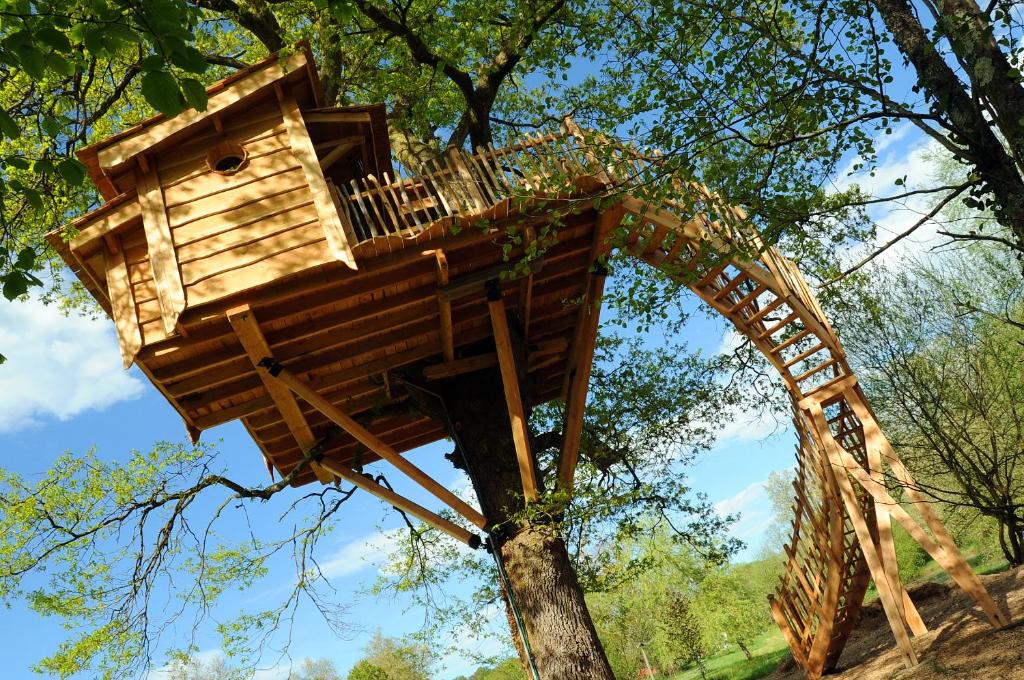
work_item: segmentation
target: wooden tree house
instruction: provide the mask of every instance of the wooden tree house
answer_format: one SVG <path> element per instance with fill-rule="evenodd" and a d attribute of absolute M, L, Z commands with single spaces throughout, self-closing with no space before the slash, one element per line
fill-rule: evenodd
<path fill-rule="evenodd" d="M 48 238 L 115 323 L 125 365 L 137 364 L 184 419 L 190 435 L 239 418 L 272 468 L 287 476 L 305 461 L 291 483 L 349 481 L 476 548 L 480 538 L 465 526 L 487 527 L 486 518 L 405 459 L 402 453 L 448 436 L 441 423 L 400 405 L 411 397 L 394 372 L 415 366 L 426 382 L 499 365 L 527 500 L 539 493 L 524 415 L 529 406 L 560 399 L 565 405 L 565 424 L 558 479 L 571 493 L 605 275 L 599 260 L 614 246 L 676 277 L 752 341 L 781 375 L 791 396 L 798 442 L 792 539 L 785 547 L 788 567 L 770 606 L 798 662 L 812 679 L 835 666 L 872 579 L 908 666 L 918 662 L 910 637 L 926 630 L 899 579 L 890 527 L 897 519 L 974 600 L 995 627 L 1008 622 L 963 558 L 879 428 L 828 321 L 794 265 L 773 247 L 764 247 L 743 213 L 699 186 L 675 183 L 673 200 L 644 200 L 641 187 L 661 180 L 658 156 L 578 130 L 569 120 L 559 132 L 531 137 L 507 148 L 457 153 L 418 177 L 394 177 L 382 106 L 325 108 L 312 56 L 301 50 L 285 58 L 273 57 L 211 87 L 208 110 L 153 118 L 80 152 L 106 203 Z M 360 464 L 384 458 L 467 521 L 458 525 L 356 473 Z M 886 464 L 915 507 L 925 527 L 894 502 L 882 480 Z M 525 365 L 517 364 L 514 341 L 526 344 Z M 525 375 L 532 381 L 528 404 L 520 387 Z"/>

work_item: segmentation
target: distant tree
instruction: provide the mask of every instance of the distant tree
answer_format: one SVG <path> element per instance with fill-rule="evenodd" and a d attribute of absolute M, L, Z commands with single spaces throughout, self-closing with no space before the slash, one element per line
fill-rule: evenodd
<path fill-rule="evenodd" d="M 206 659 L 193 656 L 187 656 L 174 659 L 164 671 L 164 677 L 170 680 L 249 680 L 251 673 L 247 671 L 231 666 L 223 655 L 216 655 Z"/>
<path fill-rule="evenodd" d="M 899 272 L 878 275 L 851 307 L 846 343 L 853 361 L 861 367 L 862 382 L 890 437 L 926 493 L 952 507 L 968 507 L 998 522 L 1000 548 L 1011 565 L 1024 564 L 1024 370 L 1024 289 L 1007 254 L 977 244 L 927 264 L 904 263 Z"/>
<path fill-rule="evenodd" d="M 696 611 L 692 598 L 687 594 L 677 590 L 666 603 L 666 616 L 661 624 L 671 648 L 681 660 L 688 664 L 696 664 L 703 679 L 707 680 L 707 671 L 704 661 L 708 654 L 707 634 Z"/>
<path fill-rule="evenodd" d="M 383 672 L 382 680 L 430 680 L 434 659 L 429 648 L 419 643 L 405 642 L 399 639 L 384 636 L 379 630 L 364 649 L 364 661 L 371 666 Z"/>
<path fill-rule="evenodd" d="M 361 660 L 352 668 L 347 676 L 347 680 L 393 680 L 383 669 L 364 659 Z"/>
<path fill-rule="evenodd" d="M 322 658 L 315 660 L 311 658 L 305 658 L 299 670 L 290 673 L 288 680 L 341 680 L 341 676 L 332 661 L 326 658 Z"/>
<path fill-rule="evenodd" d="M 772 508 L 773 518 L 771 524 L 766 532 L 766 538 L 764 544 L 764 550 L 777 554 L 781 554 L 783 545 L 791 539 L 793 512 L 793 502 L 794 492 L 792 484 L 795 478 L 795 472 L 793 468 L 782 471 L 771 471 L 764 485 Z"/>
<path fill-rule="evenodd" d="M 767 604 L 763 594 L 749 587 L 735 570 L 727 567 L 711 570 L 700 582 L 698 592 L 693 601 L 693 608 L 708 636 L 712 638 L 720 636 L 740 648 L 748 660 L 753 658 L 748 646 L 752 639 L 766 630 L 770 624 Z"/>
<path fill-rule="evenodd" d="M 482 666 L 469 676 L 461 676 L 455 680 L 526 680 L 527 677 L 524 671 L 520 660 L 516 658 L 509 658 L 497 663 L 493 665 Z"/>

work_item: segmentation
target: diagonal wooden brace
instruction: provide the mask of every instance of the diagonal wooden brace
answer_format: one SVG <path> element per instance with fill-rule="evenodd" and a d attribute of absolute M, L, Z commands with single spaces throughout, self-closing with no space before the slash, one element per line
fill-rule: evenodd
<path fill-rule="evenodd" d="M 383 459 L 388 461 L 422 487 L 477 527 L 485 528 L 487 523 L 484 516 L 405 458 L 380 438 L 365 428 L 310 387 L 303 381 L 275 361 L 270 356 L 259 363 L 271 377 L 279 381 L 294 393 L 315 408 L 357 440 Z"/>
<path fill-rule="evenodd" d="M 499 285 L 495 281 L 488 283 L 487 290 L 488 304 L 500 370 L 505 393 L 511 428 L 526 500 L 533 501 L 538 497 L 538 485 L 533 457 L 530 447 L 530 437 L 519 385 L 519 379 L 508 326 L 507 316 Z"/>
<path fill-rule="evenodd" d="M 863 553 L 876 586 L 883 609 L 896 639 L 897 645 L 903 655 L 905 665 L 909 668 L 918 664 L 918 659 L 905 626 L 868 525 L 845 467 L 842 456 L 845 452 L 832 436 L 827 421 L 819 404 L 810 405 L 809 413 L 816 432 L 816 437 L 822 445 L 835 473 L 834 477 L 851 523 L 854 528 Z"/>
<path fill-rule="evenodd" d="M 836 444 L 837 451 L 833 464 L 855 478 L 873 498 L 876 504 L 884 505 L 891 514 L 973 600 L 982 608 L 993 627 L 1007 626 L 1008 618 L 993 601 L 987 590 L 950 539 L 948 543 L 934 540 L 903 507 L 892 498 L 885 486 L 872 477 L 852 456 Z M 913 486 L 913 481 L 904 469 L 904 475 L 897 475 L 908 494 L 922 501 Z M 877 437 L 872 437 L 868 423 L 865 422 L 865 432 L 870 446 L 879 446 Z"/>
<path fill-rule="evenodd" d="M 338 477 L 368 492 L 404 512 L 413 516 L 475 549 L 480 547 L 482 543 L 479 536 L 445 519 L 410 500 L 381 485 L 369 478 L 335 461 L 324 458 L 320 462 L 323 467 Z"/>
<path fill-rule="evenodd" d="M 571 495 L 580 446 L 586 400 L 599 325 L 601 303 L 607 271 L 602 264 L 596 263 L 577 326 L 578 330 L 568 371 L 571 375 L 567 396 L 563 430 L 563 441 L 560 453 L 558 478 L 560 490 Z"/>
<path fill-rule="evenodd" d="M 226 315 L 235 333 L 253 364 L 276 408 L 302 451 L 307 451 L 315 444 L 315 438 L 292 393 L 285 387 L 258 368 L 258 362 L 267 356 L 271 356 L 271 351 L 265 338 L 259 328 L 258 321 L 247 304 L 227 310 Z M 332 483 L 334 477 L 322 468 L 317 462 L 313 462 L 310 467 L 319 481 L 324 484 Z"/>

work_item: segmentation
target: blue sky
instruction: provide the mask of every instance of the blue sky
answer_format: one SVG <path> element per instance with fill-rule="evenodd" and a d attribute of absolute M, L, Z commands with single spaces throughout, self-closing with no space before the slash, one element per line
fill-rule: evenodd
<path fill-rule="evenodd" d="M 65 316 L 35 301 L 0 305 L 0 349 L 9 359 L 0 371 L 0 465 L 31 478 L 42 474 L 62 451 L 83 452 L 94 445 L 103 457 L 121 458 L 132 448 L 148 450 L 155 441 L 184 439 L 183 427 L 174 411 L 135 368 L 123 372 L 110 320 Z M 407 602 L 359 595 L 372 580 L 401 520 L 375 499 L 359 493 L 342 511 L 343 523 L 321 544 L 320 558 L 331 575 L 338 603 L 348 605 L 347 620 L 363 623 L 339 641 L 310 606 L 301 608 L 296 619 L 290 655 L 294 658 L 327 656 L 344 672 L 361 657 L 361 649 L 376 630 L 395 637 L 416 630 L 423 622 L 422 612 L 407 611 Z M 771 472 L 793 466 L 793 436 L 772 419 L 738 413 L 720 434 L 719 444 L 695 463 L 690 475 L 693 488 L 706 494 L 722 513 L 741 513 L 732 533 L 749 544 L 741 558 L 755 555 L 771 517 L 763 483 Z M 14 680 L 37 677 L 27 669 L 66 636 L 59 625 L 15 604 L 0 620 L 0 654 L 4 659 L 4 677 Z M 908 126 L 879 141 L 880 171 L 856 180 L 878 194 L 892 193 L 894 179 L 908 175 L 910 189 L 929 172 L 931 146 Z M 237 478 L 254 485 L 267 479 L 259 452 L 236 422 L 204 433 L 204 441 L 220 440 L 221 454 Z M 268 577 L 246 592 L 229 594 L 214 616 L 224 618 L 240 607 L 252 609 L 284 592 L 295 574 L 287 563 L 276 564 Z M 723 323 L 695 313 L 682 333 L 691 348 L 712 351 L 728 349 L 733 341 Z M 453 488 L 464 484 L 464 479 L 441 457 L 451 446 L 440 442 L 411 453 L 414 462 Z M 880 227 L 879 242 L 884 242 L 917 220 L 925 208 L 913 201 L 902 208 L 875 215 Z M 927 227 L 880 259 L 882 263 L 909 253 L 919 253 L 935 245 L 934 229 Z M 287 660 L 272 654 L 265 659 L 261 680 L 280 678 L 287 674 Z M 432 508 L 437 504 L 395 473 L 388 475 L 400 491 Z M 440 678 L 449 678 L 476 667 L 469 660 L 449 657 Z M 219 641 L 205 629 L 197 640 L 205 655 L 217 654 Z M 480 652 L 495 651 L 493 643 L 483 643 Z"/>

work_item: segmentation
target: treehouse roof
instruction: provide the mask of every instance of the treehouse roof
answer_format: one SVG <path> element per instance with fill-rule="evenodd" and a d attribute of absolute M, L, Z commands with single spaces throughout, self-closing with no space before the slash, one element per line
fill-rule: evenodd
<path fill-rule="evenodd" d="M 390 169 L 390 150 L 387 139 L 386 115 L 383 105 L 372 105 L 325 108 L 325 101 L 314 58 L 307 44 L 300 42 L 295 52 L 285 55 L 274 54 L 207 87 L 208 103 L 205 112 L 190 108 L 173 117 L 158 113 L 119 133 L 79 150 L 76 155 L 88 168 L 90 175 L 105 200 L 111 200 L 132 187 L 119 177 L 132 168 L 141 156 L 158 153 L 221 125 L 221 119 L 244 114 L 246 110 L 282 91 L 294 97 L 304 112 L 321 110 L 333 112 L 347 111 L 352 125 L 366 121 L 372 132 L 374 154 L 380 164 L 387 162 Z"/>

